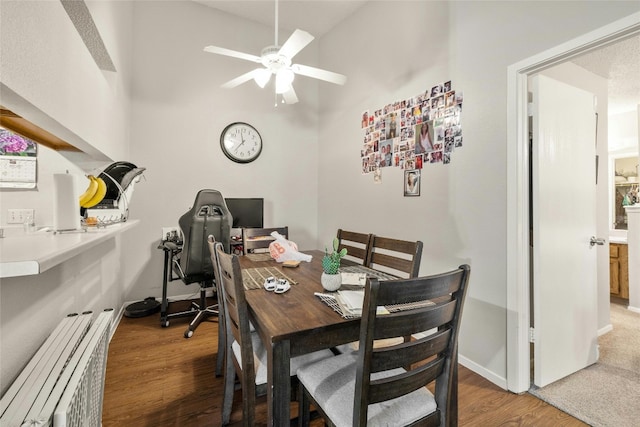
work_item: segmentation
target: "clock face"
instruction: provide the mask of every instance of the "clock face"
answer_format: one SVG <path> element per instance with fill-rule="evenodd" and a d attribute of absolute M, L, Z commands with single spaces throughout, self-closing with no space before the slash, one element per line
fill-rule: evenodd
<path fill-rule="evenodd" d="M 221 148 L 224 154 L 231 160 L 240 163 L 248 163 L 258 158 L 262 149 L 262 139 L 258 131 L 252 126 L 246 123 L 238 122 L 228 125 L 223 131 L 220 138 Z"/>

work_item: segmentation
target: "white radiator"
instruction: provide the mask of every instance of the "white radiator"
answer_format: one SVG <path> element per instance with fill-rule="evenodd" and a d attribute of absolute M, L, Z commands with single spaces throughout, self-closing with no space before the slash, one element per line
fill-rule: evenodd
<path fill-rule="evenodd" d="M 62 320 L 0 400 L 0 426 L 5 427 L 49 426 L 60 427 L 72 426 L 83 427 L 97 427 L 101 426 L 104 381 L 112 315 L 113 310 L 104 310 L 92 323 L 92 314 L 70 315 Z"/>

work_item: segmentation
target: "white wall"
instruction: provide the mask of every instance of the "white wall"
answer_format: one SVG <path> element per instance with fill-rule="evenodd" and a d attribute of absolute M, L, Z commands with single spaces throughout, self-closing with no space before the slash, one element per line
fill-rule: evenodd
<path fill-rule="evenodd" d="M 118 72 L 114 74 L 99 69 L 60 2 L 24 1 L 10 1 L 2 1 L 1 12 L 2 59 L 0 78 L 3 85 L 40 110 L 98 150 L 114 159 L 125 158 L 128 154 L 129 111 L 128 106 L 128 84 L 131 53 L 127 43 L 131 35 L 130 4 L 123 2 L 87 2 L 95 21 Z M 29 119 L 29 112 L 17 108 L 14 112 Z M 8 94 L 3 94 L 3 104 L 9 103 Z"/>
<path fill-rule="evenodd" d="M 87 5 L 118 72 L 105 72 L 99 69 L 59 1 L 3 1 L 0 5 L 0 104 L 36 124 L 44 120 L 46 124 L 55 123 L 55 130 L 44 126 L 61 138 L 72 137 L 71 142 L 96 153 L 105 153 L 101 158 L 128 159 L 130 125 L 129 84 L 132 51 L 130 45 L 132 25 L 131 3 L 125 2 L 88 2 Z M 45 147 L 39 147 L 38 188 L 30 191 L 1 190 L 0 195 L 0 225 L 6 225 L 6 208 L 35 208 L 37 225 L 51 225 L 53 200 L 52 174 L 68 172 L 83 175 L 82 169 Z M 110 162 L 106 161 L 99 166 L 105 167 Z"/>
<path fill-rule="evenodd" d="M 0 290 L 0 395 L 4 393 L 29 360 L 61 320 L 70 313 L 80 313 L 86 311 L 100 312 L 111 307 L 119 313 L 126 294 L 126 288 L 121 267 L 126 261 L 122 255 L 122 235 L 108 240 L 72 259 L 36 276 L 27 276 L 1 279 Z"/>
<path fill-rule="evenodd" d="M 128 2 L 90 2 L 88 6 L 118 71 L 114 73 L 104 73 L 95 64 L 59 1 L 1 1 L 0 6 L 0 104 L 36 123 L 43 118 L 56 123 L 55 127 L 73 138 L 83 144 L 94 144 L 90 149 L 119 159 L 128 158 L 129 136 L 129 87 L 131 52 L 132 7 Z M 90 310 L 97 312 L 107 308 L 121 309 L 129 285 L 123 279 L 121 241 L 120 236 L 101 244 L 83 254 L 40 275 L 0 279 L 0 395 L 6 389 L 60 320 L 69 313 Z M 81 174 L 82 170 L 58 153 L 40 146 L 38 157 L 38 189 L 26 191 L 0 189 L 0 226 L 6 226 L 6 208 L 36 208 L 36 225 L 51 225 L 53 201 L 52 174 L 66 171 Z"/>
<path fill-rule="evenodd" d="M 465 261 L 471 264 L 471 280 L 460 337 L 461 361 L 506 388 L 506 117 L 507 66 L 638 10 L 639 4 L 615 2 L 370 2 L 355 15 L 343 22 L 323 38 L 321 56 L 323 66 L 338 70 L 352 78 L 343 90 L 323 91 L 319 143 L 328 149 L 320 151 L 319 238 L 324 242 L 340 227 L 399 237 L 421 239 L 425 244 L 421 268 L 421 275 L 456 267 Z M 400 169 L 383 170 L 383 184 L 375 185 L 371 176 L 361 176 L 359 152 L 362 136 L 359 126 L 362 112 L 415 94 L 444 80 L 452 80 L 454 88 L 464 91 L 462 115 L 464 146 L 455 151 L 450 165 L 427 165 L 422 173 L 422 195 L 418 198 L 403 198 Z M 340 129 L 340 137 L 335 139 L 335 129 Z M 332 189 L 345 188 L 339 195 Z"/>
<path fill-rule="evenodd" d="M 638 136 L 639 122 L 638 117 L 640 114 L 640 108 L 634 110 L 609 116 L 610 127 L 609 128 L 609 141 L 610 139 L 609 151 L 613 154 L 631 152 L 638 152 Z"/>
<path fill-rule="evenodd" d="M 127 275 L 137 284 L 128 297 L 135 300 L 150 296 L 161 297 L 163 252 L 157 249 L 163 226 L 175 226 L 180 216 L 189 209 L 198 190 L 208 188 L 219 190 L 226 197 L 265 197 L 265 226 L 289 226 L 290 238 L 302 249 L 316 249 L 318 206 L 318 150 L 318 129 L 317 118 L 318 82 L 299 76 L 293 83 L 301 102 L 292 106 L 282 105 L 274 107 L 273 84 L 261 91 L 252 80 L 234 89 L 219 88 L 223 83 L 255 68 L 251 62 L 203 52 L 205 46 L 214 45 L 259 55 L 263 47 L 273 44 L 273 28 L 244 20 L 192 2 L 136 2 L 135 7 L 133 104 L 131 160 L 136 164 L 147 168 L 146 179 L 137 185 L 131 215 L 145 221 L 131 233 L 125 255 L 135 261 L 126 265 Z M 234 121 L 249 122 L 261 133 L 264 145 L 262 155 L 250 164 L 236 164 L 226 158 L 220 148 L 220 135 L 225 126 Z M 294 58 L 299 63 L 318 67 L 317 53 L 318 42 L 314 41 Z M 178 281 L 169 284 L 169 295 L 183 295 L 198 292 L 198 284 L 187 286 Z M 285 41 L 289 33 L 282 33 L 278 38 Z"/>

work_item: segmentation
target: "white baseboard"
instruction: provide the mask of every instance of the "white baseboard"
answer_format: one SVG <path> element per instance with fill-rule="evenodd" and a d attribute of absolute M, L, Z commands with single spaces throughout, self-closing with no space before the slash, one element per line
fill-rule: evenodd
<path fill-rule="evenodd" d="M 631 311 L 636 313 L 640 313 L 640 308 L 631 306 L 626 307 Z"/>
<path fill-rule="evenodd" d="M 501 377 L 472 361 L 459 354 L 458 359 L 460 364 L 467 368 L 503 389 L 507 391 L 507 382 L 505 378 Z"/>
<path fill-rule="evenodd" d="M 474 362 L 468 359 L 461 355 L 459 355 L 459 363 L 472 371 L 483 377 L 489 381 L 506 390 L 508 389 L 506 379 L 495 374 L 494 372 L 490 371 Z M 604 335 L 604 334 L 613 330 L 613 326 L 610 324 L 598 330 L 598 336 Z M 639 311 L 636 311 L 640 313 L 640 309 L 636 309 Z M 633 311 L 631 307 L 628 308 Z"/>
<path fill-rule="evenodd" d="M 111 328 L 110 332 L 109 341 L 110 342 L 113 337 L 122 317 L 124 314 L 125 307 L 130 303 L 127 303 L 120 307 L 120 309 L 114 314 L 114 318 L 112 320 Z"/>
<path fill-rule="evenodd" d="M 598 330 L 598 337 L 603 335 L 613 330 L 613 328 L 612 324 L 609 324 L 604 327 Z"/>

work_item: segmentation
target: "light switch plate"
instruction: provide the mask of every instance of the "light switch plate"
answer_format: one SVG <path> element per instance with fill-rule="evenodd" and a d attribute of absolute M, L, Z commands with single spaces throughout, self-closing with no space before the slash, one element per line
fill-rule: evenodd
<path fill-rule="evenodd" d="M 8 209 L 7 224 L 23 224 L 26 218 L 30 216 L 35 221 L 34 213 L 34 209 Z"/>

